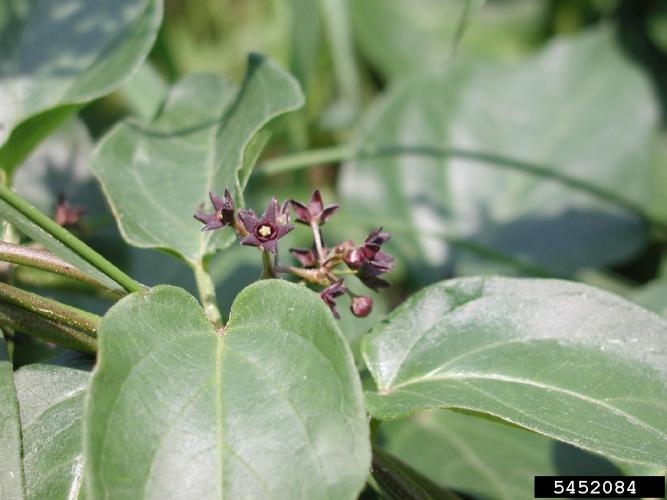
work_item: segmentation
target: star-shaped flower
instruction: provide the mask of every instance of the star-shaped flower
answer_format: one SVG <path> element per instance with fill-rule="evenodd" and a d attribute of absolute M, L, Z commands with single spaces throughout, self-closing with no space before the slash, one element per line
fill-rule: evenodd
<path fill-rule="evenodd" d="M 209 214 L 198 212 L 193 217 L 204 224 L 202 231 L 208 231 L 218 229 L 227 226 L 234 226 L 234 204 L 229 190 L 225 187 L 224 195 L 224 199 L 212 192 L 208 193 L 215 210 L 213 214 Z"/>
<path fill-rule="evenodd" d="M 307 205 L 295 200 L 290 200 L 290 202 L 297 215 L 297 222 L 309 225 L 313 222 L 317 224 L 322 225 L 330 218 L 339 207 L 339 204 L 334 204 L 324 207 L 319 190 L 316 190 L 312 195 Z"/>
<path fill-rule="evenodd" d="M 261 218 L 258 218 L 253 210 L 240 210 L 239 217 L 249 234 L 241 239 L 241 244 L 246 245 L 255 246 L 266 251 L 273 253 L 277 253 L 277 242 L 294 228 L 293 224 L 281 223 L 282 212 L 276 199 L 272 198 Z"/>
<path fill-rule="evenodd" d="M 343 280 L 341 279 L 324 289 L 320 294 L 320 297 L 331 310 L 335 318 L 340 319 L 340 316 L 336 309 L 336 304 L 335 299 L 340 296 L 348 293 L 348 289 L 343 285 Z"/>
<path fill-rule="evenodd" d="M 357 277 L 368 287 L 376 291 L 380 288 L 385 288 L 390 286 L 388 282 L 378 276 L 393 269 L 394 261 L 393 257 L 381 251 L 381 245 L 391 238 L 390 234 L 382 231 L 382 227 L 370 232 L 363 245 L 357 248 L 353 248 L 348 250 L 345 256 L 345 261 L 350 268 L 357 270 Z"/>

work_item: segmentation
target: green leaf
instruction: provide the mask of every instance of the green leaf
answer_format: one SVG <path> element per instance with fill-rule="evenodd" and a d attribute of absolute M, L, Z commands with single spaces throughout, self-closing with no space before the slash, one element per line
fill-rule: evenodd
<path fill-rule="evenodd" d="M 114 128 L 102 141 L 94 156 L 92 166 L 116 215 L 123 236 L 130 244 L 141 247 L 159 247 L 172 250 L 194 265 L 207 254 L 228 244 L 233 236 L 231 231 L 200 232 L 201 224 L 193 219 L 193 214 L 201 205 L 210 210 L 209 190 L 221 194 L 227 185 L 239 205 L 252 164 L 259 153 L 257 145 L 267 136 L 255 134 L 273 118 L 301 106 L 303 98 L 297 82 L 274 63 L 257 55 L 251 55 L 245 79 L 240 89 L 220 77 L 200 74 L 187 77 L 173 88 L 159 116 L 149 125 L 138 125 L 132 122 L 125 122 Z"/>
<path fill-rule="evenodd" d="M 534 58 L 515 65 L 478 64 L 453 66 L 445 75 L 416 77 L 395 88 L 369 112 L 357 146 L 363 158 L 346 165 L 340 184 L 348 208 L 373 217 L 373 222 L 401 234 L 393 240 L 395 250 L 425 280 L 433 280 L 434 269 L 442 271 L 445 266 L 456 266 L 462 272 L 472 258 L 446 243 L 469 242 L 465 250 L 501 259 L 515 259 L 557 274 L 568 274 L 583 267 L 604 265 L 627 258 L 646 242 L 648 233 L 645 218 L 652 209 L 654 184 L 664 169 L 654 161 L 653 150 L 658 121 L 657 104 L 648 79 L 620 52 L 610 31 L 601 30 L 555 41 Z"/>
<path fill-rule="evenodd" d="M 620 475 L 621 471 L 611 463 L 602 458 L 534 433 L 498 422 L 456 412 L 443 410 L 423 413 L 409 419 L 383 423 L 380 429 L 384 448 L 413 468 L 444 488 L 450 488 L 476 498 L 508 500 L 533 499 L 533 476 L 538 475 Z"/>
<path fill-rule="evenodd" d="M 23 472 L 21 464 L 21 432 L 12 363 L 9 356 L 5 339 L 0 332 L 0 498 L 17 499 L 23 498 Z"/>
<path fill-rule="evenodd" d="M 246 288 L 236 299 L 223 335 L 213 329 L 194 298 L 179 288 L 163 286 L 124 298 L 107 313 L 99 327 L 100 359 L 93 377 L 88 400 L 86 455 L 88 491 L 92 497 L 152 497 L 189 498 L 217 497 L 308 498 L 355 498 L 365 483 L 370 463 L 369 437 L 358 375 L 348 348 L 330 313 L 316 294 L 303 287 L 283 281 L 265 280 Z"/>
<path fill-rule="evenodd" d="M 382 74 L 390 78 L 402 77 L 423 69 L 442 67 L 450 63 L 459 38 L 463 29 L 460 51 L 464 54 L 509 59 L 515 58 L 525 52 L 532 45 L 542 8 L 539 2 L 516 0 L 497 3 L 477 0 L 414 0 L 410 2 L 399 0 L 364 0 L 348 2 L 354 27 L 356 41 L 361 51 Z M 461 26 L 461 19 L 467 12 L 469 19 Z"/>
<path fill-rule="evenodd" d="M 21 162 L 34 146 L 83 104 L 110 92 L 128 79 L 146 57 L 155 40 L 162 16 L 162 0 L 103 0 L 95 3 L 82 0 L 47 0 L 38 2 L 26 0 L 9 0 L 0 4 L 0 52 L 3 56 L 0 65 L 0 166 L 10 172 Z"/>
<path fill-rule="evenodd" d="M 502 278 L 470 278 L 442 282 L 427 288 L 410 298 L 364 339 L 362 350 L 369 369 L 377 385 L 377 393 L 367 393 L 367 407 L 372 416 L 381 419 L 395 418 L 429 408 L 461 408 L 489 414 L 562 441 L 624 461 L 663 466 L 667 464 L 667 397 L 667 354 L 664 349 L 667 323 L 659 317 L 609 293 L 584 285 L 556 280 L 537 280 Z"/>
<path fill-rule="evenodd" d="M 45 364 L 28 365 L 18 370 L 15 375 L 17 394 L 20 408 L 23 445 L 23 464 L 25 475 L 26 498 L 38 500 L 48 498 L 76 498 L 81 485 L 84 467 L 82 445 L 83 403 L 92 363 L 84 360 L 64 366 Z"/>

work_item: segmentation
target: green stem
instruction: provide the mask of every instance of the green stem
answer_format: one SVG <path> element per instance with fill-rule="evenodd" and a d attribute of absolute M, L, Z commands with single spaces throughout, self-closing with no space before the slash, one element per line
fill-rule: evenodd
<path fill-rule="evenodd" d="M 45 249 L 4 242 L 0 242 L 0 261 L 16 264 L 47 271 L 94 286 L 112 294 L 119 295 L 118 291 L 109 289 L 90 276 L 80 271 L 70 264 Z"/>
<path fill-rule="evenodd" d="M 0 302 L 0 324 L 21 332 L 35 336 L 49 342 L 55 343 L 62 346 L 85 352 L 92 353 L 96 352 L 96 338 L 88 333 L 77 329 L 48 320 L 43 317 L 5 303 Z"/>
<path fill-rule="evenodd" d="M 222 316 L 217 305 L 217 298 L 215 290 L 215 286 L 210 275 L 204 265 L 202 264 L 192 266 L 201 302 L 206 315 L 211 322 L 217 327 L 221 327 L 223 325 Z"/>
<path fill-rule="evenodd" d="M 324 254 L 321 236 L 319 225 L 315 221 L 311 221 L 310 226 L 311 227 L 315 244 L 318 258 L 318 262 L 321 267 L 324 263 Z"/>
<path fill-rule="evenodd" d="M 23 215 L 59 241 L 64 245 L 119 284 L 129 292 L 141 291 L 145 288 L 68 231 L 3 185 L 0 185 L 0 199 L 7 203 Z"/>
<path fill-rule="evenodd" d="M 420 156 L 439 159 L 452 157 L 479 161 L 498 168 L 504 168 L 529 174 L 563 185 L 577 191 L 586 193 L 603 201 L 617 205 L 633 213 L 662 230 L 667 230 L 667 222 L 656 219 L 646 212 L 640 205 L 617 194 L 583 180 L 568 175 L 558 171 L 554 168 L 483 152 L 466 150 L 455 148 L 443 148 L 425 145 L 370 146 L 356 152 L 351 146 L 342 146 L 302 152 L 265 161 L 262 168 L 258 169 L 259 174 L 270 175 L 303 169 L 317 163 L 333 163 L 357 159 L 368 159 L 401 156 Z"/>
<path fill-rule="evenodd" d="M 269 279 L 277 277 L 274 267 L 271 253 L 265 250 L 261 250 L 262 255 L 263 269 L 261 274 L 260 279 Z"/>
<path fill-rule="evenodd" d="M 286 156 L 270 159 L 262 162 L 259 168 L 254 171 L 258 176 L 267 175 L 272 175 L 297 170 L 319 164 L 324 164 L 338 162 L 352 158 L 353 154 L 353 148 L 346 146 L 340 146 L 336 147 L 326 148 L 315 150 L 305 151 Z"/>
<path fill-rule="evenodd" d="M 25 311 L 53 322 L 59 324 L 85 332 L 91 336 L 95 336 L 100 317 L 96 315 L 23 290 L 11 286 L 4 283 L 0 283 L 0 302 Z"/>

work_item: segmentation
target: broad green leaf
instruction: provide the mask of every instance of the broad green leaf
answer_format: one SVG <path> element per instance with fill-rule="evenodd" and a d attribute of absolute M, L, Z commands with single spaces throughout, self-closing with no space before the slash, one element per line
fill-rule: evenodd
<path fill-rule="evenodd" d="M 147 55 L 154 42 L 162 17 L 162 0 L 102 0 L 94 2 L 79 0 L 8 0 L 0 3 L 0 167 L 8 171 L 13 170 L 39 141 L 83 104 L 110 92 L 130 77 Z"/>
<path fill-rule="evenodd" d="M 380 72 L 390 78 L 403 76 L 424 69 L 444 66 L 453 59 L 457 38 L 463 37 L 458 42 L 458 51 L 463 55 L 474 55 L 515 58 L 525 52 L 532 45 L 542 8 L 539 2 L 527 0 L 514 0 L 502 2 L 485 2 L 478 0 L 414 0 L 410 2 L 399 0 L 348 0 L 357 43 L 361 51 Z M 469 20 L 461 26 L 461 19 L 467 7 Z"/>
<path fill-rule="evenodd" d="M 611 463 L 602 458 L 531 432 L 490 420 L 450 411 L 443 410 L 422 413 L 409 419 L 383 423 L 380 428 L 383 446 L 388 451 L 442 487 L 452 489 L 480 499 L 528 500 L 533 498 L 533 476 L 541 475 L 620 475 L 621 471 Z"/>
<path fill-rule="evenodd" d="M 230 231 L 200 232 L 201 225 L 191 217 L 200 205 L 209 208 L 208 192 L 213 191 L 221 194 L 226 186 L 231 190 L 237 203 L 242 200 L 242 191 L 266 135 L 256 133 L 273 118 L 301 106 L 303 97 L 296 81 L 271 61 L 252 54 L 244 82 L 240 88 L 214 75 L 195 75 L 185 78 L 172 89 L 162 111 L 154 121 L 147 125 L 125 122 L 114 128 L 102 141 L 94 156 L 92 166 L 102 185 L 118 221 L 121 232 L 128 242 L 138 247 L 160 247 L 174 251 L 195 265 L 207 254 L 229 243 L 234 233 Z"/>
<path fill-rule="evenodd" d="M 92 380 L 88 399 L 86 455 L 88 491 L 92 497 L 247 498 L 355 498 L 365 482 L 370 462 L 369 438 L 359 379 L 349 350 L 331 314 L 316 294 L 296 284 L 269 279 L 247 287 L 236 299 L 223 335 L 213 330 L 195 299 L 181 289 L 161 285 L 146 293 L 125 297 L 106 314 L 99 327 L 99 362 Z"/>
<path fill-rule="evenodd" d="M 21 432 L 12 363 L 8 354 L 6 342 L 1 332 L 0 335 L 0 498 L 15 499 L 23 499 L 23 473 L 21 463 Z"/>
<path fill-rule="evenodd" d="M 664 348 L 667 334 L 667 323 L 658 316 L 609 293 L 581 284 L 556 280 L 497 278 L 469 278 L 442 282 L 427 288 L 410 298 L 364 339 L 362 350 L 369 369 L 377 385 L 377 392 L 367 394 L 367 409 L 376 418 L 389 419 L 432 408 L 461 408 L 489 414 L 573 445 L 624 461 L 665 466 L 667 461 L 667 353 Z"/>
<path fill-rule="evenodd" d="M 23 465 L 25 476 L 26 499 L 76 499 L 81 486 L 84 466 L 82 444 L 83 402 L 92 362 L 84 361 L 67 366 L 44 364 L 28 365 L 18 370 L 15 376 L 17 393 L 20 409 L 23 446 Z"/>
<path fill-rule="evenodd" d="M 465 270 L 469 258 L 446 243 L 463 239 L 483 255 L 520 260 L 558 274 L 568 274 L 583 267 L 609 264 L 629 257 L 647 241 L 647 226 L 639 212 L 652 212 L 654 184 L 664 168 L 654 161 L 653 150 L 658 121 L 657 104 L 648 79 L 623 55 L 610 31 L 601 30 L 556 40 L 535 57 L 515 65 L 463 64 L 452 68 L 443 75 L 416 77 L 395 88 L 369 112 L 356 147 L 366 156 L 345 166 L 340 185 L 349 209 L 373 218 L 375 223 L 395 231 L 394 248 L 424 280 L 433 280 L 434 272 L 449 264 Z M 412 153 L 395 154 L 406 147 Z"/>
<path fill-rule="evenodd" d="M 168 88 L 168 84 L 153 64 L 147 59 L 138 69 L 132 77 L 119 89 L 119 93 L 123 96 L 129 109 L 138 117 L 144 120 L 150 120 L 154 118 L 163 102 L 165 98 Z"/>

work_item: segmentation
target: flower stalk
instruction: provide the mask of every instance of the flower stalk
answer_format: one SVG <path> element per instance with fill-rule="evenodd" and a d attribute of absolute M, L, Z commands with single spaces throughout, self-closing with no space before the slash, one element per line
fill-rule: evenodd
<path fill-rule="evenodd" d="M 218 328 L 223 326 L 222 316 L 217 304 L 217 298 L 215 290 L 215 286 L 210 276 L 203 263 L 192 267 L 199 295 L 205 313 L 208 319 Z"/>

